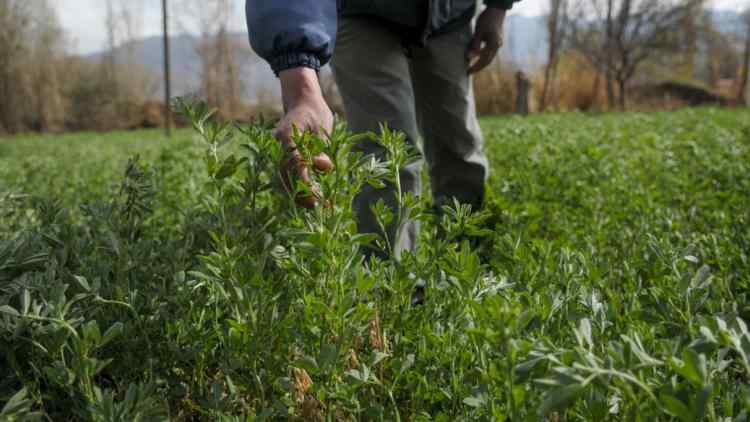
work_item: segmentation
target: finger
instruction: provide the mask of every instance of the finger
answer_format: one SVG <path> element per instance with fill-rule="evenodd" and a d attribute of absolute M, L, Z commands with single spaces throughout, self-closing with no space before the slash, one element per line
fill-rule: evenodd
<path fill-rule="evenodd" d="M 466 58 L 470 61 L 480 54 L 482 47 L 483 37 L 481 33 L 476 33 L 472 39 L 466 54 Z"/>
<path fill-rule="evenodd" d="M 308 181 L 301 183 L 302 189 L 295 194 L 294 200 L 298 206 L 309 209 L 314 208 L 322 197 L 322 192 L 319 186 L 315 182 L 310 182 L 306 167 L 299 175 L 298 173 L 299 178 Z M 294 194 L 296 190 L 296 188 L 291 177 L 289 177 L 289 172 L 282 176 L 284 187 L 290 194 Z"/>
<path fill-rule="evenodd" d="M 313 166 L 316 170 L 326 172 L 330 172 L 333 170 L 334 166 L 327 154 L 322 153 L 317 155 L 312 158 Z"/>
<path fill-rule="evenodd" d="M 323 197 L 322 190 L 317 183 L 312 183 L 308 185 L 310 192 L 300 193 L 295 197 L 295 201 L 297 205 L 305 208 L 310 209 L 314 208 Z"/>
<path fill-rule="evenodd" d="M 483 69 L 491 63 L 494 59 L 497 53 L 497 48 L 493 48 L 489 46 L 485 46 L 480 55 L 479 59 L 468 69 L 468 73 L 471 74 L 475 73 Z"/>
<path fill-rule="evenodd" d="M 292 128 L 285 124 L 281 123 L 276 129 L 273 133 L 273 137 L 277 139 L 281 144 L 284 148 L 288 148 L 291 143 L 292 133 Z"/>
<path fill-rule="evenodd" d="M 299 206 L 308 209 L 312 209 L 318 204 L 318 199 L 313 195 L 298 195 L 295 199 L 295 203 Z"/>
<path fill-rule="evenodd" d="M 287 191 L 292 192 L 294 189 L 294 179 L 298 179 L 305 183 L 309 183 L 310 179 L 308 170 L 300 153 L 296 148 L 295 148 L 288 151 L 281 164 L 281 171 L 282 181 Z"/>

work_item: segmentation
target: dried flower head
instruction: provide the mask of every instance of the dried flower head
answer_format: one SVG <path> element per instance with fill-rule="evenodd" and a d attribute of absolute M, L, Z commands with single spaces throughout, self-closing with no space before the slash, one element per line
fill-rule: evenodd
<path fill-rule="evenodd" d="M 300 404 L 304 401 L 305 395 L 312 385 L 312 381 L 308 373 L 303 369 L 294 367 L 291 369 L 294 380 L 292 388 L 292 395 L 296 403 Z"/>
<path fill-rule="evenodd" d="M 300 406 L 300 413 L 302 420 L 307 421 L 317 422 L 321 422 L 325 420 L 325 408 L 324 404 L 311 395 L 307 395 L 304 400 Z"/>
<path fill-rule="evenodd" d="M 353 369 L 358 367 L 359 365 L 358 357 L 354 349 L 349 349 L 349 351 L 346 358 L 346 368 L 349 370 Z"/>
<path fill-rule="evenodd" d="M 382 332 L 380 320 L 378 311 L 376 312 L 373 318 L 369 323 L 369 344 L 372 349 L 380 351 L 384 351 L 385 347 L 385 340 Z"/>

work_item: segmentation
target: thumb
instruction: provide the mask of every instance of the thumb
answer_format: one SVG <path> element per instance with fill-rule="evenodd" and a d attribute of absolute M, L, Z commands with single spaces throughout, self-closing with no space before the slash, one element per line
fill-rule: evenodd
<path fill-rule="evenodd" d="M 313 167 L 317 170 L 325 172 L 332 172 L 334 165 L 326 153 L 321 153 L 313 157 L 312 156 Z"/>

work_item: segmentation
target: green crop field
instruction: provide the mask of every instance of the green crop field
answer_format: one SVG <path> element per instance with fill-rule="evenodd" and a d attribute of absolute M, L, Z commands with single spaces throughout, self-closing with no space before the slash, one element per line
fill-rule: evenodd
<path fill-rule="evenodd" d="M 495 420 L 746 421 L 750 410 L 750 214 L 750 111 L 705 108 L 661 113 L 565 114 L 486 119 L 482 122 L 492 169 L 485 210 L 472 213 L 464 207 L 431 208 L 428 199 L 404 198 L 396 213 L 373 204 L 383 224 L 411 217 L 423 220 L 419 250 L 397 261 L 363 261 L 361 246 L 388 248 L 389 241 L 356 233 L 350 204 L 360 185 L 389 181 L 406 159 L 398 135 L 387 133 L 380 139 L 391 152 L 389 162 L 362 161 L 348 152 L 353 140 L 339 128 L 328 143 L 308 137 L 301 141 L 309 154 L 325 148 L 337 167 L 332 174 L 316 175 L 328 205 L 302 211 L 280 187 L 276 170 L 282 153 L 264 125 L 221 127 L 204 120 L 201 111 L 189 107 L 196 129 L 182 129 L 168 142 L 158 130 L 105 134 L 37 135 L 0 139 L 0 409 L 0 420 L 108 421 L 193 420 L 253 421 L 258 420 L 412 421 Z M 413 287 L 418 280 L 427 284 L 425 305 L 410 306 Z"/>

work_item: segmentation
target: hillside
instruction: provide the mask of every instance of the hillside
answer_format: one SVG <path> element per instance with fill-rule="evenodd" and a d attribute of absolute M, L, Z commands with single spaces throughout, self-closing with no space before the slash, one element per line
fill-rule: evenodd
<path fill-rule="evenodd" d="M 170 37 L 173 85 L 173 94 L 177 96 L 189 94 L 196 91 L 199 87 L 200 82 L 201 62 L 196 50 L 200 41 L 199 37 L 189 34 L 181 34 Z M 245 84 L 245 97 L 249 100 L 253 101 L 263 89 L 270 89 L 274 95 L 278 94 L 274 76 L 268 67 L 251 49 L 248 42 L 246 33 L 230 33 L 231 42 L 236 45 Z M 160 75 L 163 70 L 163 42 L 161 37 L 153 36 L 125 44 L 116 48 L 116 58 L 118 62 L 127 62 L 130 52 L 133 51 L 138 62 L 154 73 Z M 90 61 L 100 61 L 105 53 L 100 52 L 86 56 Z M 161 78 L 155 88 L 154 97 L 159 97 L 164 88 Z"/>
<path fill-rule="evenodd" d="M 540 63 L 543 63 L 547 48 L 545 33 L 544 18 L 538 17 L 514 16 L 508 18 L 505 28 L 505 44 L 500 57 L 525 70 L 531 70 Z M 195 91 L 199 87 L 200 67 L 200 59 L 195 50 L 200 38 L 189 34 L 180 34 L 171 37 L 171 52 L 173 79 L 173 90 L 175 95 L 184 95 Z M 241 66 L 246 86 L 245 95 L 248 100 L 254 101 L 260 92 L 269 92 L 278 96 L 278 88 L 273 74 L 265 63 L 250 49 L 246 33 L 234 33 L 230 35 L 234 44 L 238 46 L 242 60 Z M 148 69 L 156 73 L 162 73 L 162 37 L 154 36 L 124 44 L 116 49 L 117 61 L 126 62 L 130 51 L 134 51 L 138 61 Z M 100 52 L 86 56 L 88 60 L 100 61 L 104 53 Z M 158 98 L 163 88 L 161 80 L 155 88 L 154 96 Z"/>
<path fill-rule="evenodd" d="M 544 16 L 528 17 L 521 15 L 512 15 L 507 18 L 504 29 L 504 45 L 500 54 L 502 60 L 527 72 L 532 72 L 545 62 L 548 49 L 546 37 L 546 20 Z M 171 51 L 173 74 L 173 90 L 175 95 L 184 95 L 195 91 L 199 87 L 200 67 L 200 59 L 195 50 L 199 41 L 198 37 L 188 34 L 181 34 L 171 37 Z M 250 101 L 255 101 L 259 94 L 279 96 L 278 88 L 273 74 L 268 67 L 252 50 L 249 46 L 246 33 L 234 33 L 229 36 L 238 49 L 245 86 L 245 97 Z M 155 36 L 132 42 L 117 48 L 116 53 L 119 61 L 126 61 L 129 51 L 134 51 L 138 61 L 157 74 L 162 73 L 162 38 Z M 711 13 L 715 27 L 724 32 L 740 35 L 743 31 L 740 16 L 737 12 L 717 10 Z M 159 97 L 163 87 L 161 81 L 155 87 L 154 97 Z M 91 60 L 101 60 L 103 53 L 96 53 L 85 57 Z"/>

